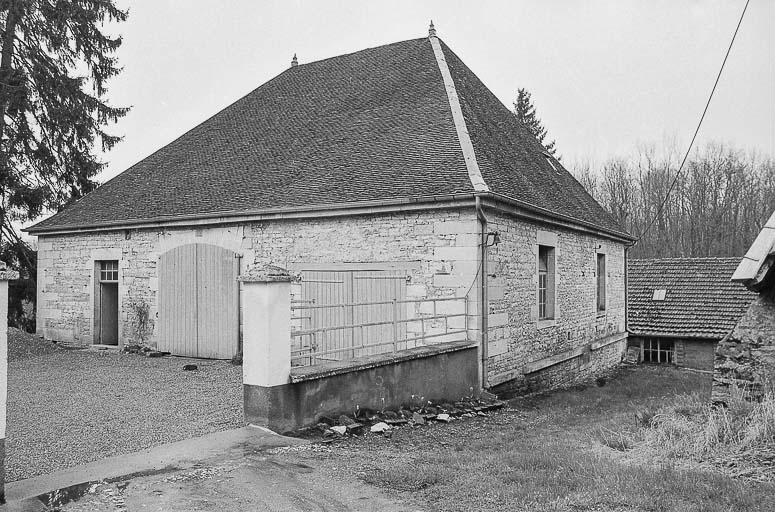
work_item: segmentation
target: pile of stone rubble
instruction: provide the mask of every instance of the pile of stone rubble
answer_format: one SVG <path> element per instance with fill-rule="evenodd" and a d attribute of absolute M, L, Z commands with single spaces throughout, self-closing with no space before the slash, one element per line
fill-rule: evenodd
<path fill-rule="evenodd" d="M 394 411 L 371 411 L 358 409 L 349 415 L 344 414 L 334 418 L 322 416 L 317 424 L 300 429 L 291 434 L 306 438 L 326 438 L 333 439 L 345 436 L 356 436 L 370 433 L 390 436 L 395 428 L 406 427 L 415 427 L 435 422 L 446 423 L 462 418 L 471 418 L 479 416 L 487 416 L 489 411 L 497 410 L 504 407 L 506 403 L 495 398 L 483 398 L 477 399 L 471 398 L 452 403 L 436 404 L 429 402 L 422 406 L 413 406 Z"/>

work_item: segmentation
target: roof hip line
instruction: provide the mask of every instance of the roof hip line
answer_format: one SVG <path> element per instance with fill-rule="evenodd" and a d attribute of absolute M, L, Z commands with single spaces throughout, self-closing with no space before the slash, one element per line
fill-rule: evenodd
<path fill-rule="evenodd" d="M 435 57 L 441 73 L 459 141 L 466 165 L 469 177 L 473 187 L 476 192 L 489 192 L 490 190 L 483 177 L 477 162 L 470 136 L 465 121 L 457 92 L 448 66 L 438 38 L 432 33 L 429 38 Z"/>

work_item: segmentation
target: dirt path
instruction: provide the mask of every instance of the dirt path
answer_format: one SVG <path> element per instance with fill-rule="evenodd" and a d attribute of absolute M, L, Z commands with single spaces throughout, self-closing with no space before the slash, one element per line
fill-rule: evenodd
<path fill-rule="evenodd" d="M 337 511 L 419 511 L 418 507 L 408 507 L 386 496 L 376 488 L 352 479 L 333 480 L 326 474 L 304 464 L 287 462 L 265 453 L 247 450 L 241 457 L 232 455 L 183 470 L 174 470 L 136 478 L 126 482 L 93 484 L 78 501 L 65 504 L 60 510 L 71 512 L 167 511 L 172 512 L 197 511 L 242 511 L 249 510 L 278 512 Z"/>

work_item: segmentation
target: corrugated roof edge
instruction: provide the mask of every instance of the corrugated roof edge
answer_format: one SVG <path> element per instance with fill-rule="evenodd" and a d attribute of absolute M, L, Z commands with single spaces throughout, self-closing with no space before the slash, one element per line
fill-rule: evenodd
<path fill-rule="evenodd" d="M 726 336 L 726 333 L 722 335 L 718 334 L 708 333 L 699 334 L 663 331 L 655 332 L 640 331 L 628 330 L 628 335 L 636 337 L 667 338 L 673 338 L 692 339 L 702 341 L 714 342 L 719 340 Z"/>
<path fill-rule="evenodd" d="M 364 212 L 359 210 L 383 208 L 387 211 L 406 209 L 406 205 L 412 205 L 412 209 L 422 209 L 434 204 L 438 207 L 447 208 L 459 206 L 467 201 L 473 202 L 476 196 L 523 209 L 535 215 L 529 215 L 515 210 L 503 209 L 508 213 L 518 216 L 556 224 L 566 228 L 589 232 L 623 242 L 630 242 L 635 239 L 626 232 L 606 230 L 592 224 L 555 213 L 503 195 L 490 192 L 429 197 L 422 197 L 348 203 L 338 203 L 280 208 L 272 208 L 250 211 L 228 211 L 186 216 L 172 216 L 143 219 L 118 221 L 113 223 L 98 223 L 91 225 L 74 225 L 46 227 L 38 227 L 40 223 L 22 230 L 33 235 L 64 234 L 97 231 L 158 227 L 170 224 L 177 226 L 209 224 L 229 224 L 270 218 L 292 218 L 319 217 L 323 211 L 326 216 L 348 216 L 374 212 Z M 442 203 L 456 203 L 447 205 Z"/>
<path fill-rule="evenodd" d="M 629 261 L 633 263 L 663 262 L 690 262 L 705 261 L 709 262 L 722 260 L 727 261 L 732 260 L 737 261 L 741 258 L 737 256 L 713 256 L 709 257 L 676 257 L 654 258 L 630 258 Z"/>

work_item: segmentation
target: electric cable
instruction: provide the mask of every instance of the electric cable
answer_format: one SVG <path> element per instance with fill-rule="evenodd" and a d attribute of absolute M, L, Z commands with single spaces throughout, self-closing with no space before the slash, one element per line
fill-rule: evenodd
<path fill-rule="evenodd" d="M 634 242 L 633 245 L 641 240 L 654 224 L 664 208 L 671 193 L 674 188 L 686 162 L 699 132 L 718 84 L 739 30 L 749 4 L 750 0 L 746 0 L 746 2 L 731 40 L 709 96 L 693 136 L 681 163 L 667 191 L 663 200 L 651 221 Z"/>

